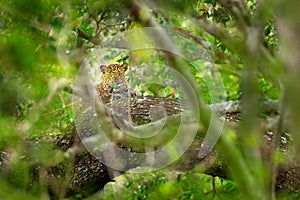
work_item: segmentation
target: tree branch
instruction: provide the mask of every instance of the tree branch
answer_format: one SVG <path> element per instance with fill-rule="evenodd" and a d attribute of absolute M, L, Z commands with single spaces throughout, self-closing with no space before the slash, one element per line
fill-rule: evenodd
<path fill-rule="evenodd" d="M 95 45 L 100 45 L 101 43 L 101 41 L 96 37 L 92 37 L 82 31 L 78 28 L 77 27 L 77 32 L 78 36 L 80 36 L 82 38 L 87 40 Z"/>

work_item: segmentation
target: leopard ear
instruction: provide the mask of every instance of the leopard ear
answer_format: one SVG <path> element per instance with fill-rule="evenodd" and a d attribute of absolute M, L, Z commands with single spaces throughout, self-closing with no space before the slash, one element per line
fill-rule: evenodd
<path fill-rule="evenodd" d="M 125 71 L 128 69 L 128 64 L 126 63 L 124 63 L 120 66 L 123 67 L 124 67 Z"/>
<path fill-rule="evenodd" d="M 99 67 L 102 73 L 104 73 L 107 66 L 106 65 L 102 65 Z"/>

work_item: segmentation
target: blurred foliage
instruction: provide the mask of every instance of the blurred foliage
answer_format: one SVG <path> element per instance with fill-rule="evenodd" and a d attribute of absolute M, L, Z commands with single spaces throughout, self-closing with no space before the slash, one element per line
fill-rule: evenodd
<path fill-rule="evenodd" d="M 0 198 L 9 199 L 49 199 L 46 180 L 38 180 L 39 184 L 32 183 L 32 175 L 30 169 L 36 164 L 46 167 L 64 162 L 65 155 L 46 146 L 27 147 L 24 138 L 65 133 L 73 126 L 72 96 L 62 89 L 72 83 L 85 56 L 92 52 L 94 47 L 104 45 L 116 35 L 124 31 L 144 27 L 131 15 L 134 10 L 127 1 L 97 0 L 38 1 L 18 0 L 2 0 L 0 4 L 0 140 L 0 150 L 6 150 L 13 155 L 9 160 L 10 173 L 0 172 Z M 240 127 L 238 134 L 256 144 L 253 140 L 257 135 L 247 135 L 247 133 L 257 131 L 255 120 L 255 108 L 259 107 L 251 101 L 257 94 L 275 99 L 282 98 L 282 89 L 287 88 L 287 95 L 293 96 L 299 88 L 297 83 L 298 79 L 285 76 L 287 60 L 293 62 L 295 58 L 283 59 L 277 54 L 280 49 L 277 20 L 283 24 L 284 15 L 272 1 L 247 0 L 243 1 L 190 0 L 170 0 L 168 1 L 146 1 L 144 6 L 149 10 L 158 24 L 175 32 L 172 36 L 174 42 L 190 61 L 189 69 L 197 83 L 197 89 L 201 91 L 203 100 L 207 103 L 218 102 L 224 100 L 243 100 L 242 93 L 247 97 L 253 112 L 242 111 L 245 116 L 251 115 Z M 248 154 L 247 148 L 256 149 L 245 141 L 245 150 L 227 148 L 224 154 L 236 151 L 238 156 L 229 156 L 228 161 L 233 170 L 232 174 L 236 183 L 215 177 L 215 192 L 211 186 L 212 177 L 190 173 L 182 175 L 179 181 L 175 180 L 167 182 L 166 177 L 159 172 L 135 177 L 127 182 L 125 196 L 129 199 L 163 198 L 180 199 L 240 199 L 243 194 L 249 199 L 256 192 L 260 195 L 267 190 L 261 187 L 268 180 L 264 180 L 266 168 L 259 162 L 250 162 L 258 157 Z M 146 50 L 140 51 L 112 50 L 105 57 L 108 62 L 127 62 L 133 66 L 131 73 L 136 73 L 137 77 L 132 78 L 130 73 L 132 87 L 140 94 L 144 95 L 148 94 L 169 97 L 184 97 L 181 89 L 175 84 L 166 67 L 161 67 L 167 65 L 159 51 Z M 214 70 L 220 72 L 225 88 L 217 97 L 212 97 L 210 89 L 219 90 Z M 292 111 L 296 112 L 299 101 L 295 98 L 289 98 Z M 130 40 L 133 45 L 146 42 L 143 36 Z M 240 163 L 246 163 L 244 171 L 249 172 L 247 177 L 238 170 Z M 250 191 L 241 180 L 249 180 L 249 184 L 258 185 Z M 299 55 L 295 49 L 292 53 L 286 52 L 288 48 L 283 48 L 282 55 Z M 297 134 L 298 114 L 294 113 L 294 130 Z M 143 85 L 146 70 L 149 81 Z M 258 49 L 250 48 L 261 42 Z M 300 19 L 296 12 L 292 12 L 296 19 Z M 151 71 L 145 69 L 148 65 L 152 66 Z M 297 198 L 299 194 L 292 194 L 293 197 Z M 291 71 L 289 75 L 297 75 Z M 293 0 L 287 4 L 294 4 Z M 276 16 L 280 13 L 282 18 Z M 28 159 L 28 154 L 33 156 Z M 229 147 L 235 145 L 230 143 Z"/>
<path fill-rule="evenodd" d="M 128 199 L 132 200 L 143 199 L 215 199 L 241 199 L 241 194 L 234 182 L 217 177 L 214 178 L 208 175 L 195 172 L 190 172 L 183 174 L 172 174 L 161 171 L 156 172 L 135 174 L 126 173 L 117 178 L 115 183 L 108 184 L 104 189 L 102 195 L 102 199 Z"/>

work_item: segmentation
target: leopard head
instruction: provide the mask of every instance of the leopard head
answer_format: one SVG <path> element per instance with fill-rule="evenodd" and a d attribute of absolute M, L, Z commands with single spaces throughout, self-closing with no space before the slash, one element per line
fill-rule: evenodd
<path fill-rule="evenodd" d="M 126 64 L 111 64 L 107 66 L 106 65 L 102 65 L 101 64 L 100 69 L 103 75 L 102 78 L 101 82 L 111 83 L 116 82 L 125 77 L 125 74 L 128 68 L 128 65 Z"/>

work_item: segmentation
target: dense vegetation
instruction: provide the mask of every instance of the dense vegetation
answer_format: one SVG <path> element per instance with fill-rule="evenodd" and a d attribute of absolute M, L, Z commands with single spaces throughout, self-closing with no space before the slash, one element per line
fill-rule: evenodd
<path fill-rule="evenodd" d="M 165 86 L 166 82 L 173 83 L 174 79 L 169 74 L 166 66 L 176 70 L 189 82 L 199 104 L 197 108 L 201 110 L 199 122 L 204 130 L 216 123 L 214 119 L 210 120 L 210 113 L 205 104 L 217 103 L 227 101 L 238 100 L 242 103 L 241 113 L 242 119 L 234 128 L 225 124 L 216 147 L 222 154 L 228 169 L 230 180 L 201 174 L 201 163 L 195 170 L 176 177 L 170 177 L 168 172 L 150 172 L 145 175 L 129 177 L 123 184 L 127 191 L 121 194 L 108 193 L 98 194 L 92 197 L 120 198 L 137 199 L 160 198 L 175 199 L 275 199 L 275 188 L 276 172 L 278 165 L 285 163 L 297 163 L 300 146 L 299 140 L 300 102 L 299 68 L 300 64 L 299 55 L 300 16 L 298 11 L 299 1 L 241 0 L 198 0 L 140 1 L 82 0 L 52 1 L 2 0 L 0 4 L 0 134 L 0 164 L 6 160 L 10 171 L 0 169 L 0 199 L 49 199 L 52 194 L 48 193 L 47 178 L 43 176 L 44 168 L 65 162 L 68 158 L 68 154 L 61 150 L 53 150 L 50 145 L 28 145 L 28 139 L 40 136 L 66 134 L 73 131 L 74 125 L 72 94 L 72 86 L 83 63 L 100 56 L 107 63 L 127 63 L 135 68 L 129 73 L 135 73 L 129 83 L 138 95 L 151 95 L 172 98 L 182 98 L 190 95 L 190 91 L 184 91 L 179 85 Z M 267 131 L 258 118 L 273 121 L 274 144 L 272 153 L 267 159 L 261 151 L 264 145 L 260 137 Z M 279 100 L 280 108 L 275 116 L 268 113 L 262 113 L 259 105 L 266 99 Z M 127 39 L 132 49 L 123 48 L 118 36 L 145 27 L 157 28 L 156 32 L 145 28 L 143 33 Z M 297 199 L 299 190 L 296 185 L 292 190 L 282 194 L 278 194 L 277 198 Z M 291 140 L 285 153 L 280 148 L 280 141 L 285 133 Z M 31 168 L 36 165 L 40 166 L 39 178 L 34 177 Z M 80 193 L 68 198 L 83 198 Z M 165 52 L 159 47 L 165 47 L 173 52 Z M 146 43 L 153 49 L 143 48 Z M 96 74 L 95 84 L 100 83 Z M 182 51 L 182 56 L 174 54 Z M 99 55 L 106 48 L 105 54 Z"/>

